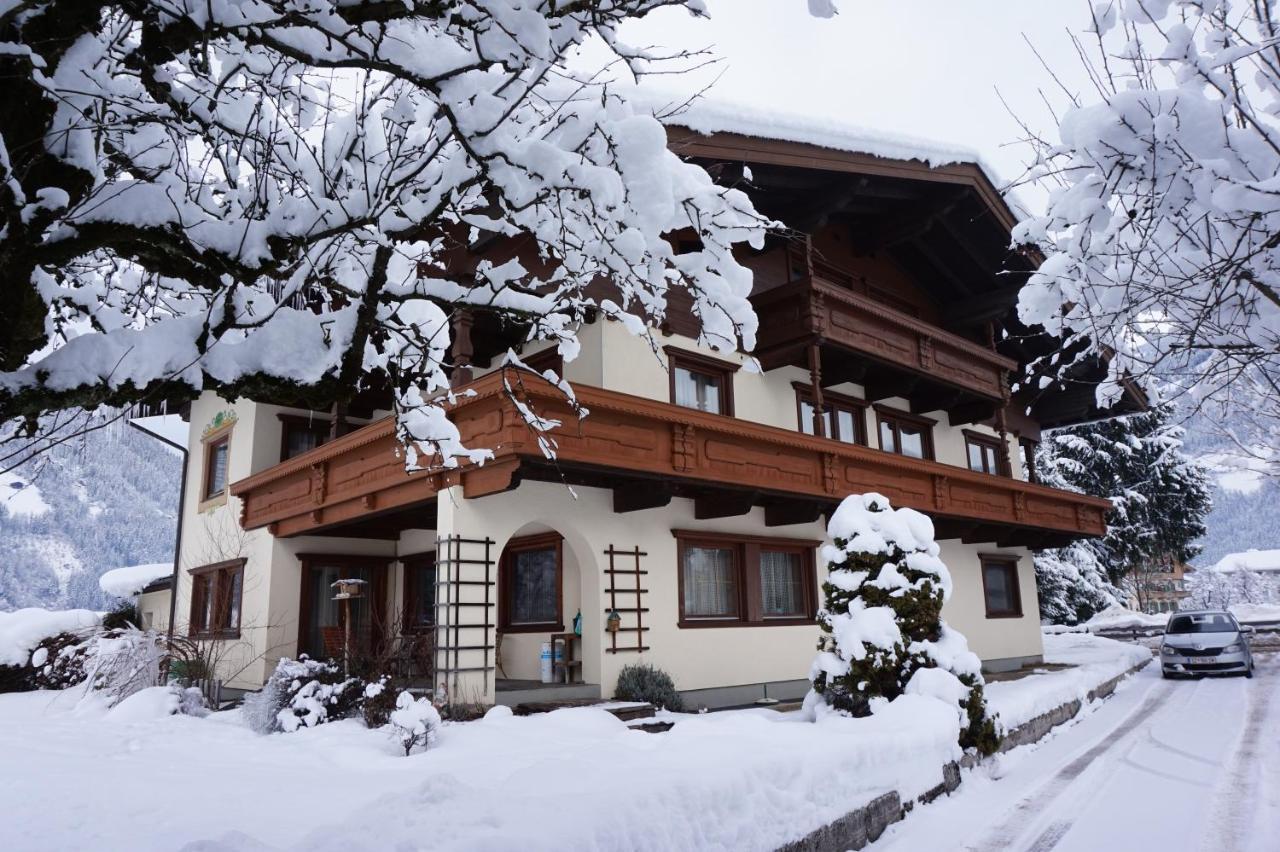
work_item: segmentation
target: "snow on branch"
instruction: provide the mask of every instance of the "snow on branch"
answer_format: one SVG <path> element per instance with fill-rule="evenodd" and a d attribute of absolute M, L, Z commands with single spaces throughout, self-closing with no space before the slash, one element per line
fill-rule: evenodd
<path fill-rule="evenodd" d="M 1026 179 L 1050 191 L 1046 213 L 1026 219 L 1014 230 L 1015 243 L 1035 245 L 1046 258 L 1022 292 L 1018 311 L 1023 322 L 1065 337 L 1067 345 L 1109 358 L 1109 378 L 1097 391 L 1104 407 L 1119 397 L 1125 377 L 1150 378 L 1173 385 L 1189 402 L 1208 410 L 1245 466 L 1280 469 L 1280 279 L 1280 122 L 1274 104 L 1280 92 L 1280 60 L 1275 3 L 1270 0 L 1229 5 L 1205 0 L 1111 0 L 1096 3 L 1088 37 L 1076 43 L 1098 95 L 1072 101 L 1059 123 L 1057 140 L 1035 139 L 1036 159 Z M 1046 377 L 1069 382 L 1074 361 L 1053 355 L 1033 367 Z"/>
<path fill-rule="evenodd" d="M 602 300 L 588 285 L 607 281 L 610 302 L 650 327 L 661 322 L 672 290 L 687 291 L 707 346 L 753 346 L 756 322 L 748 301 L 752 275 L 732 256 L 736 244 L 761 245 L 768 224 L 740 190 L 718 186 L 704 170 L 669 151 L 661 122 L 614 91 L 606 76 L 568 61 L 588 39 L 602 39 L 635 79 L 663 61 L 618 40 L 618 25 L 667 5 L 704 13 L 699 0 L 586 0 L 562 4 L 519 0 L 306 0 L 146 0 L 136 3 L 52 0 L 0 12 L 6 97 L 29 106 L 0 115 L 0 248 L 10 320 L 0 330 L 0 424 L 20 420 L 30 432 L 47 412 L 220 390 L 229 395 L 284 391 L 306 400 L 340 399 L 375 381 L 391 388 L 408 457 L 474 458 L 442 421 L 454 330 L 464 312 L 483 311 L 572 353 L 578 325 Z M 670 235 L 683 229 L 697 234 L 697 250 L 677 251 Z"/>

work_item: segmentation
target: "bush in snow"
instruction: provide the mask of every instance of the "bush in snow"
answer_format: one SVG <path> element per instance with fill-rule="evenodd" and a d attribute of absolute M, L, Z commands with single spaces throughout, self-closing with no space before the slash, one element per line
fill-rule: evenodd
<path fill-rule="evenodd" d="M 42 641 L 33 652 L 31 658 L 31 683 L 33 689 L 61 690 L 82 683 L 87 677 L 86 669 L 88 662 L 89 641 L 82 635 L 71 633 L 62 633 Z"/>
<path fill-rule="evenodd" d="M 135 627 L 141 623 L 136 606 L 132 601 L 122 601 L 113 609 L 103 616 L 102 625 L 105 630 L 122 630 Z"/>
<path fill-rule="evenodd" d="M 363 691 L 364 695 L 362 711 L 366 726 L 370 728 L 379 728 L 389 724 L 391 714 L 397 706 L 397 697 L 399 690 L 393 687 L 391 678 L 384 675 L 377 680 L 366 684 Z"/>
<path fill-rule="evenodd" d="M 91 637 L 87 644 L 88 679 L 93 689 L 104 694 L 113 706 L 139 691 L 159 685 L 161 664 L 165 655 L 164 638 L 153 631 L 131 628 L 122 630 L 114 630 Z"/>
<path fill-rule="evenodd" d="M 396 699 L 395 708 L 389 715 L 389 721 L 396 739 L 402 746 L 407 757 L 418 746 L 425 748 L 435 739 L 441 724 L 441 717 L 431 701 L 425 697 L 417 698 L 407 691 L 401 691 Z"/>
<path fill-rule="evenodd" d="M 672 678 L 665 671 L 644 663 L 626 665 L 620 672 L 615 689 L 614 697 L 619 700 L 647 702 L 658 708 L 663 708 L 675 712 L 683 711 L 683 699 L 677 691 Z"/>
<path fill-rule="evenodd" d="M 246 696 L 244 707 L 245 717 L 251 727 L 261 733 L 288 732 L 350 717 L 360 712 L 364 698 L 365 684 L 358 678 L 345 676 L 340 665 L 330 661 L 313 660 L 304 656 L 297 660 L 281 659 L 271 677 L 259 692 Z"/>
<path fill-rule="evenodd" d="M 909 508 L 893 509 L 885 496 L 873 494 L 847 496 L 830 520 L 829 533 L 834 542 L 822 550 L 830 572 L 824 586 L 825 604 L 818 617 L 823 632 L 810 676 L 815 693 L 828 707 L 857 716 L 869 716 L 880 703 L 907 693 L 925 693 L 957 704 L 963 716 L 960 744 L 991 754 L 999 744 L 994 721 L 986 712 L 979 658 L 968 649 L 965 638 L 941 621 L 941 608 L 951 592 L 950 574 L 940 558 L 930 518 Z"/>

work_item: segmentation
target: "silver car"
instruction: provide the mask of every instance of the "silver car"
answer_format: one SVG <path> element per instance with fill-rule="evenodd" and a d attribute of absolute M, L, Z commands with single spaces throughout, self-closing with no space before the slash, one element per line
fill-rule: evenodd
<path fill-rule="evenodd" d="M 1243 674 L 1247 677 L 1253 677 L 1254 665 L 1249 640 L 1254 628 L 1246 626 L 1242 628 L 1230 613 L 1219 611 L 1176 612 L 1168 621 L 1160 650 L 1162 677 L 1169 678 L 1181 675 L 1222 674 Z"/>

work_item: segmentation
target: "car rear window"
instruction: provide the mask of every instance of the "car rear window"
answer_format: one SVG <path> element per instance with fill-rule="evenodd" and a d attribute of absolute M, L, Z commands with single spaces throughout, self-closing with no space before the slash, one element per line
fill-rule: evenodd
<path fill-rule="evenodd" d="M 1166 633 L 1171 634 L 1179 634 L 1225 632 L 1235 632 L 1237 627 L 1233 619 L 1229 615 L 1216 613 L 1200 615 L 1184 615 L 1176 616 L 1169 621 Z"/>

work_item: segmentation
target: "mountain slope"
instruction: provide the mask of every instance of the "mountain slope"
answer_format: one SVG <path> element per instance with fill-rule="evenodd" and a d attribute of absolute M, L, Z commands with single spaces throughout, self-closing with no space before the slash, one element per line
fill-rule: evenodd
<path fill-rule="evenodd" d="M 121 423 L 88 434 L 81 446 L 56 448 L 39 460 L 0 476 L 0 611 L 28 606 L 102 608 L 110 604 L 96 583 L 101 573 L 124 565 L 171 560 L 182 457 L 161 442 Z"/>

